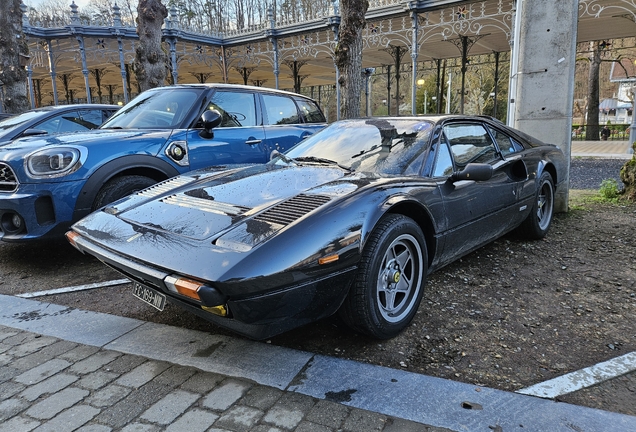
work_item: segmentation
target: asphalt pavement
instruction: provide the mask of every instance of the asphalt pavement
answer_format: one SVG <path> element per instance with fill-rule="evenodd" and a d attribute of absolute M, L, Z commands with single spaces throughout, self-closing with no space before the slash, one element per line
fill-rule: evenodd
<path fill-rule="evenodd" d="M 636 430 L 636 417 L 559 402 L 554 399 L 504 391 L 280 347 L 261 342 L 255 342 L 56 305 L 29 299 L 0 295 L 0 431 L 208 431 L 301 432 L 360 431 L 406 432 L 425 431 L 619 431 Z M 603 142 L 573 142 L 571 156 L 631 158 L 628 143 Z M 636 369 L 631 356 L 625 367 L 628 372 Z"/>

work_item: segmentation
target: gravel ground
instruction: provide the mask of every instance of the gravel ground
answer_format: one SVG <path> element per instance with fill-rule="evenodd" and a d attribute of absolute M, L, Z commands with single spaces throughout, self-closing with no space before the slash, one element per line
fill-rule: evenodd
<path fill-rule="evenodd" d="M 621 190 L 623 185 L 619 175 L 620 169 L 628 160 L 622 159 L 586 158 L 574 158 L 571 160 L 570 175 L 570 189 L 589 189 L 598 190 L 603 180 L 608 179 L 615 179 L 619 186 Z"/>

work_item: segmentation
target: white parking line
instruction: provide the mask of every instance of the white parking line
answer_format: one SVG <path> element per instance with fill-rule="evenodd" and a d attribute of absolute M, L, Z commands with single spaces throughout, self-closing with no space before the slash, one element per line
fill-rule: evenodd
<path fill-rule="evenodd" d="M 632 352 L 616 358 L 555 378 L 517 391 L 517 393 L 545 398 L 552 398 L 569 393 L 598 384 L 602 382 L 636 370 L 636 352 Z"/>
<path fill-rule="evenodd" d="M 118 285 L 122 285 L 130 282 L 130 279 L 121 279 L 117 280 L 113 280 L 104 282 L 88 284 L 76 286 L 55 289 L 21 294 L 16 295 L 16 297 L 27 298 L 31 298 L 64 293 L 68 293 L 77 291 L 88 290 L 98 288 Z"/>

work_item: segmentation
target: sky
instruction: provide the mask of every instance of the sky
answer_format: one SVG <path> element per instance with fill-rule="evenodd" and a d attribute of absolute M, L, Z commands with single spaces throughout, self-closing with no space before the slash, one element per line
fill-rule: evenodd
<path fill-rule="evenodd" d="M 71 3 L 74 1 L 76 5 L 80 8 L 84 7 L 88 4 L 90 0 L 68 0 L 68 6 L 70 7 Z M 23 0 L 23 1 L 26 5 L 31 7 L 35 7 L 47 0 Z"/>

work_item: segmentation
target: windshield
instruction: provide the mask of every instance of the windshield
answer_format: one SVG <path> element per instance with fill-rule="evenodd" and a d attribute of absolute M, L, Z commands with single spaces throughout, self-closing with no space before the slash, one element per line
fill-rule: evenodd
<path fill-rule="evenodd" d="M 419 171 L 423 155 L 429 144 L 429 137 L 434 125 L 430 122 L 420 119 L 394 119 L 370 118 L 336 122 L 301 142 L 286 153 L 284 157 L 301 161 L 308 158 L 329 160 L 356 171 L 371 172 L 387 174 L 411 174 Z M 283 157 L 275 163 L 286 163 Z"/>
<path fill-rule="evenodd" d="M 183 127 L 182 123 L 192 110 L 203 89 L 193 88 L 173 88 L 167 87 L 144 92 L 139 95 L 123 107 L 105 123 L 101 127 L 101 129 L 128 129 L 132 128 L 139 129 L 171 129 Z"/>
<path fill-rule="evenodd" d="M 45 110 L 39 109 L 25 112 L 21 114 L 6 118 L 0 121 L 0 136 L 10 133 L 24 123 L 32 119 L 37 118 L 42 116 L 42 113 L 49 110 Z"/>

